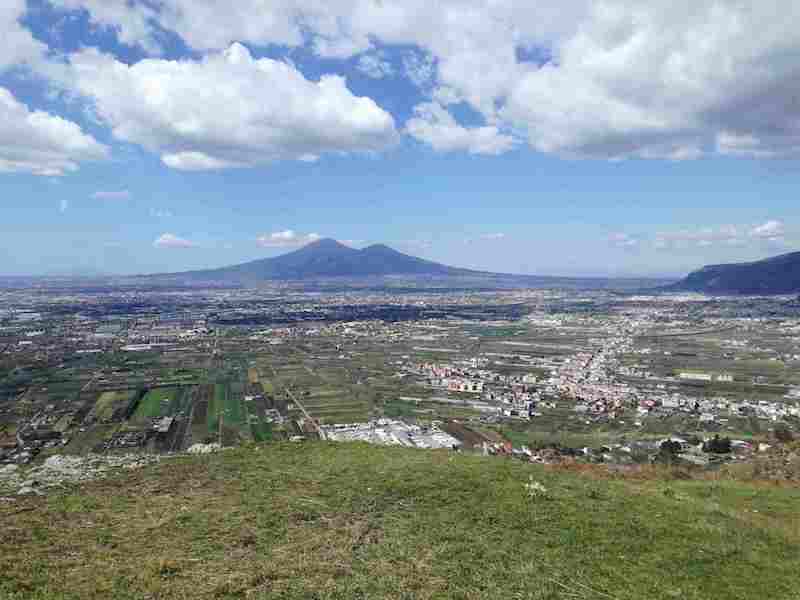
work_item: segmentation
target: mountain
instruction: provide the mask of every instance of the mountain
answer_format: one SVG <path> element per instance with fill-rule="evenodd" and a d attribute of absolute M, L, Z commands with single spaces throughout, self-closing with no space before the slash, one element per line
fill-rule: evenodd
<path fill-rule="evenodd" d="M 383 244 L 375 244 L 362 249 L 354 249 L 331 239 L 321 239 L 296 250 L 276 257 L 260 259 L 232 266 L 204 270 L 130 277 L 128 281 L 136 284 L 199 285 L 251 285 L 269 281 L 301 282 L 314 284 L 321 283 L 369 285 L 373 284 L 399 286 L 423 282 L 434 286 L 476 288 L 486 287 L 497 288 L 545 288 L 558 287 L 574 289 L 644 289 L 666 284 L 666 280 L 562 277 L 493 273 L 449 266 L 405 254 Z"/>
<path fill-rule="evenodd" d="M 363 249 L 354 249 L 331 239 L 321 239 L 294 251 L 276 257 L 260 259 L 237 265 L 215 269 L 174 274 L 181 277 L 197 280 L 232 281 L 249 282 L 271 280 L 299 280 L 344 277 L 352 278 L 375 277 L 397 275 L 436 275 L 440 276 L 479 275 L 480 272 L 446 266 L 438 263 L 407 255 L 382 244 L 372 245 Z"/>
<path fill-rule="evenodd" d="M 752 262 L 710 265 L 690 274 L 684 279 L 663 289 L 670 291 L 690 291 L 714 294 L 752 294 L 756 295 L 791 294 L 800 292 L 800 252 L 794 252 Z"/>

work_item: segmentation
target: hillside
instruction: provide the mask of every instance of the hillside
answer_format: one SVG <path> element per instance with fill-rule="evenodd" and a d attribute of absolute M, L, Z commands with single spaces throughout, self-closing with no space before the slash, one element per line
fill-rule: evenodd
<path fill-rule="evenodd" d="M 689 274 L 686 278 L 666 288 L 671 291 L 689 291 L 722 294 L 791 294 L 800 292 L 800 252 L 793 252 L 753 262 L 711 265 Z"/>
<path fill-rule="evenodd" d="M 800 553 L 800 524 L 795 518 L 800 489 L 722 481 L 660 481 L 602 480 L 497 458 L 351 444 L 280 443 L 259 447 L 251 446 L 207 456 L 165 459 L 161 464 L 44 498 L 24 498 L 0 504 L 4 543 L 0 546 L 0 597 L 5 599 L 170 598 L 536 598 L 621 599 L 798 598 L 797 557 Z M 532 480 L 541 483 L 547 491 L 532 498 L 524 486 Z"/>

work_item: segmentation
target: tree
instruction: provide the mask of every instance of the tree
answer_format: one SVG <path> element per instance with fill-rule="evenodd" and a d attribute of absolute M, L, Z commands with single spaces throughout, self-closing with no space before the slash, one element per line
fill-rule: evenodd
<path fill-rule="evenodd" d="M 703 451 L 708 453 L 721 454 L 726 454 L 731 452 L 731 442 L 729 438 L 720 438 L 718 434 L 712 439 L 707 441 L 703 444 Z"/>

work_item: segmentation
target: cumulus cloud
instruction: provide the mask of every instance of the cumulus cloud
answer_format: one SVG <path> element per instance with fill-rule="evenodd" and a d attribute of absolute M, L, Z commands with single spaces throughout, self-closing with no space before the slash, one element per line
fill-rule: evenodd
<path fill-rule="evenodd" d="M 77 124 L 54 115 L 41 111 L 32 111 L 25 105 L 18 101 L 7 89 L 0 87 L 0 172 L 28 173 L 46 176 L 58 176 L 78 169 L 80 162 L 102 160 L 108 156 L 108 148 L 83 131 Z"/>
<path fill-rule="evenodd" d="M 153 8 L 141 2 L 130 2 L 126 0 L 49 0 L 50 4 L 56 8 L 66 11 L 85 10 L 88 14 L 93 25 L 110 30 L 115 32 L 120 42 L 130 45 L 140 45 L 145 49 L 155 53 L 160 52 L 160 47 L 156 39 L 156 32 L 155 21 L 157 14 Z"/>
<path fill-rule="evenodd" d="M 613 159 L 634 158 L 689 160 L 711 152 L 736 156 L 769 157 L 800 153 L 800 105 L 794 101 L 799 92 L 797 55 L 800 50 L 800 4 L 783 0 L 742 1 L 678 0 L 670 3 L 629 0 L 571 0 L 555 3 L 520 0 L 405 0 L 401 2 L 375 2 L 364 0 L 238 0 L 233 4 L 208 0 L 160 0 L 156 2 L 130 2 L 126 0 L 50 0 L 62 6 L 86 7 L 95 21 L 115 27 L 121 39 L 145 44 L 157 42 L 159 27 L 176 33 L 197 51 L 215 51 L 237 41 L 259 45 L 300 46 L 308 41 L 321 56 L 349 58 L 388 44 L 404 49 L 404 73 L 421 88 L 439 90 L 437 101 L 448 105 L 446 98 L 459 98 L 481 113 L 489 124 L 521 131 L 535 150 L 577 157 Z M 176 157 L 175 163 L 194 165 L 239 163 L 238 157 L 200 154 Z"/>
<path fill-rule="evenodd" d="M 785 236 L 785 228 L 783 222 L 776 220 L 770 220 L 753 228 L 750 232 L 751 237 L 773 241 L 779 241 Z"/>
<path fill-rule="evenodd" d="M 3 40 L 3 50 L 0 54 L 0 71 L 16 65 L 36 63 L 43 57 L 47 49 L 45 45 L 35 39 L 29 31 L 23 27 L 20 21 L 25 14 L 27 9 L 26 0 L 3 0 L 0 4 L 0 34 Z"/>
<path fill-rule="evenodd" d="M 234 44 L 223 52 L 211 54 L 199 61 L 147 59 L 130 66 L 93 49 L 82 51 L 71 56 L 71 75 L 76 90 L 93 101 L 93 109 L 98 120 L 109 125 L 116 139 L 138 144 L 159 155 L 168 167 L 186 170 L 202 170 L 256 166 L 283 159 L 305 160 L 327 152 L 370 152 L 385 149 L 397 140 L 393 117 L 369 98 L 353 96 L 340 76 L 324 76 L 317 82 L 309 81 L 291 65 L 270 59 L 254 59 L 244 45 Z"/>
<path fill-rule="evenodd" d="M 437 102 L 419 104 L 415 109 L 415 117 L 409 120 L 406 125 L 406 130 L 409 135 L 429 145 L 435 150 L 441 152 L 447 152 L 460 150 L 475 154 L 499 155 L 512 149 L 515 142 L 513 137 L 500 133 L 496 126 L 487 126 L 468 128 L 458 124 L 452 115 Z"/>
<path fill-rule="evenodd" d="M 321 239 L 320 235 L 316 233 L 303 234 L 299 234 L 293 230 L 288 229 L 286 230 L 263 235 L 258 237 L 256 241 L 259 246 L 264 247 L 288 247 L 305 245 Z"/>
<path fill-rule="evenodd" d="M 197 244 L 187 239 L 178 236 L 172 233 L 164 233 L 153 242 L 153 246 L 157 248 L 171 249 L 178 248 L 193 248 L 197 246 Z"/>
<path fill-rule="evenodd" d="M 800 34 L 790 24 L 800 16 L 800 7 L 773 0 L 757 3 L 680 0 L 677 4 L 641 3 L 625 0 L 605 0 L 593 4 L 575 33 L 559 41 L 554 62 L 526 73 L 512 90 L 502 115 L 529 132 L 530 143 L 539 150 L 591 157 L 693 158 L 715 148 L 722 153 L 758 155 L 793 153 L 798 149 L 800 108 L 787 100 L 797 93 L 795 53 L 800 46 Z"/>
<path fill-rule="evenodd" d="M 358 70 L 370 77 L 376 79 L 381 79 L 392 75 L 394 71 L 392 65 L 379 53 L 373 54 L 365 54 L 359 57 L 357 65 Z"/>
<path fill-rule="evenodd" d="M 116 201 L 129 200 L 131 197 L 131 193 L 125 189 L 121 191 L 98 191 L 93 193 L 91 197 L 94 199 L 101 200 Z"/>

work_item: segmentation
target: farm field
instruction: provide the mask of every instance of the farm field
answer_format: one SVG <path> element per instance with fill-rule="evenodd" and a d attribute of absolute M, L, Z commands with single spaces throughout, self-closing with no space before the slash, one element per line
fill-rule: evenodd
<path fill-rule="evenodd" d="M 122 391 L 109 391 L 100 393 L 92 410 L 93 416 L 101 421 L 110 420 L 114 414 L 115 410 L 127 404 L 136 392 L 124 390 Z"/>
<path fill-rule="evenodd" d="M 178 395 L 178 388 L 157 388 L 147 392 L 140 402 L 134 417 L 138 419 L 155 418 L 167 415 L 169 411 L 169 405 L 173 403 Z"/>

